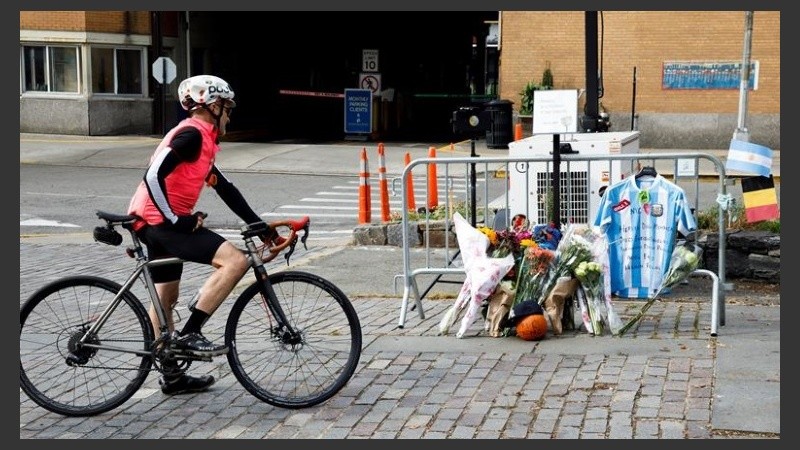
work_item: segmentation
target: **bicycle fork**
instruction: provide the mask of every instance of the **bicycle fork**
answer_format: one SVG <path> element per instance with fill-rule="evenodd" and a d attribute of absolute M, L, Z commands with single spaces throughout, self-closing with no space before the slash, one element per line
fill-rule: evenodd
<path fill-rule="evenodd" d="M 293 348 L 302 344 L 303 340 L 300 331 L 293 328 L 286 316 L 271 283 L 265 266 L 261 259 L 257 257 L 258 251 L 252 237 L 245 237 L 245 245 L 248 250 L 248 259 L 258 281 L 262 304 L 265 313 L 271 313 L 277 322 L 275 326 L 271 326 L 271 332 L 272 336 L 278 339 L 283 345 L 287 345 Z"/>

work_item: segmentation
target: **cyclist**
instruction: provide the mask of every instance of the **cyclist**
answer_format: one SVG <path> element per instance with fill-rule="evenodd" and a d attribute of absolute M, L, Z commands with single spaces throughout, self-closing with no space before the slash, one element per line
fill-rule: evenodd
<path fill-rule="evenodd" d="M 203 226 L 203 213 L 194 210 L 205 185 L 212 187 L 234 213 L 246 223 L 262 222 L 233 183 L 226 178 L 215 163 L 215 156 L 220 149 L 219 138 L 225 135 L 232 109 L 236 106 L 234 92 L 225 80 L 211 75 L 198 75 L 183 80 L 178 87 L 178 100 L 188 116 L 166 134 L 152 156 L 148 167 L 130 202 L 128 213 L 142 218 L 133 225 L 137 234 L 147 246 L 149 259 L 175 256 L 187 261 L 211 265 L 215 269 L 200 289 L 196 303 L 190 306 L 191 313 L 179 335 L 177 344 L 180 350 L 198 356 L 215 356 L 227 353 L 227 347 L 209 342 L 200 329 L 230 293 L 249 267 L 243 252 L 225 238 Z M 150 268 L 159 297 L 166 311 L 169 329 L 174 330 L 173 309 L 178 300 L 183 264 L 177 264 Z M 194 377 L 178 371 L 176 363 L 163 362 L 164 374 L 159 381 L 163 393 L 170 395 L 207 390 L 215 381 L 212 375 Z M 281 243 L 276 231 L 267 226 L 267 233 L 260 238 L 266 243 Z M 158 334 L 159 321 L 152 306 L 149 313 Z"/>

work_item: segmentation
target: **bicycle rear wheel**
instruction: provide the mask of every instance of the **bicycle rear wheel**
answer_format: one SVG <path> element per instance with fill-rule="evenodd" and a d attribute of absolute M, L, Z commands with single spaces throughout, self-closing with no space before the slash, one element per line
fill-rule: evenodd
<path fill-rule="evenodd" d="M 117 349 L 77 348 L 78 341 L 95 322 L 121 289 L 119 284 L 98 277 L 78 276 L 61 279 L 44 286 L 32 295 L 23 305 L 20 312 L 20 386 L 30 399 L 49 411 L 67 416 L 91 416 L 111 410 L 123 404 L 141 387 L 149 373 L 152 363 L 150 356 L 132 353 L 150 350 L 154 334 L 148 314 L 133 293 L 128 292 L 100 329 L 99 334 L 88 342 Z M 72 367 L 65 361 L 70 352 L 77 361 Z"/>
<path fill-rule="evenodd" d="M 313 406 L 328 400 L 345 386 L 354 373 L 361 355 L 362 337 L 360 323 L 356 312 L 346 295 L 329 281 L 308 272 L 286 271 L 270 275 L 269 279 L 284 312 L 292 327 L 300 332 L 301 338 L 294 343 L 277 328 L 277 322 L 263 300 L 257 282 L 250 286 L 242 293 L 232 307 L 226 326 L 225 341 L 229 348 L 227 355 L 233 374 L 248 391 L 261 400 L 275 406 L 296 409 Z"/>

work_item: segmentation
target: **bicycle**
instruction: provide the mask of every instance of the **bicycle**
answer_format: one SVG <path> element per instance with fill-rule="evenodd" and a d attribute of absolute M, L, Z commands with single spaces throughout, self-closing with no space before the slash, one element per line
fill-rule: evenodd
<path fill-rule="evenodd" d="M 112 410 L 129 400 L 143 384 L 151 371 L 175 370 L 183 374 L 194 361 L 210 361 L 211 357 L 200 357 L 183 352 L 175 346 L 177 331 L 170 332 L 149 268 L 182 261 L 176 257 L 148 261 L 142 244 L 132 226 L 137 217 L 97 211 L 97 217 L 107 223 L 95 229 L 94 240 L 117 247 L 124 241 L 116 226 L 128 230 L 132 241 L 125 254 L 137 261 L 132 272 L 122 285 L 103 277 L 78 275 L 63 277 L 40 288 L 25 301 L 20 310 L 20 386 L 30 399 L 46 410 L 66 416 L 92 416 Z M 252 395 L 273 406 L 295 409 L 310 407 L 328 400 L 341 390 L 353 376 L 361 355 L 362 337 L 359 318 L 348 297 L 330 281 L 310 273 L 290 270 L 268 274 L 264 264 L 284 251 L 287 264 L 298 240 L 298 231 L 304 231 L 301 241 L 305 248 L 310 224 L 308 216 L 301 219 L 273 222 L 269 225 L 277 230 L 290 229 L 284 241 L 272 247 L 256 243 L 254 238 L 266 232 L 265 224 L 246 224 L 240 229 L 250 266 L 257 279 L 236 298 L 227 317 L 224 333 L 228 363 L 236 379 Z M 142 282 L 161 325 L 157 337 L 147 311 L 131 289 L 138 281 Z"/>

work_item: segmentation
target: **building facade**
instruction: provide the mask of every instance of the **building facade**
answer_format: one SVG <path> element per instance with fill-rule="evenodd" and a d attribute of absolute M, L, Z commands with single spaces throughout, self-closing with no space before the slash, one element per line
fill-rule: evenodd
<path fill-rule="evenodd" d="M 641 130 L 640 145 L 645 148 L 705 149 L 712 148 L 727 148 L 738 122 L 740 97 L 739 69 L 726 75 L 724 70 L 742 62 L 745 37 L 745 11 L 600 11 L 598 21 L 598 67 L 602 78 L 600 110 L 609 113 L 613 131 L 630 131 L 633 116 L 637 115 L 636 129 Z M 583 11 L 548 12 L 500 11 L 501 37 L 500 96 L 519 103 L 521 89 L 529 82 L 540 82 L 544 70 L 549 67 L 553 75 L 555 89 L 585 89 L 585 29 Z M 756 84 L 747 94 L 746 123 L 752 141 L 775 149 L 780 148 L 780 35 L 780 11 L 755 11 L 753 15 L 750 50 L 750 60 L 758 72 L 750 75 Z"/>
<path fill-rule="evenodd" d="M 182 117 L 174 97 L 178 81 L 189 74 L 209 72 L 225 77 L 243 97 L 237 127 L 278 129 L 300 137 L 308 128 L 290 126 L 311 116 L 316 128 L 341 133 L 341 104 L 331 98 L 357 85 L 363 48 L 380 51 L 382 81 L 394 94 L 376 105 L 393 115 L 382 117 L 383 130 L 401 129 L 405 138 L 449 137 L 451 112 L 456 105 L 493 98 L 510 99 L 518 112 L 521 92 L 528 82 L 539 83 L 546 68 L 551 69 L 555 89 L 585 89 L 587 36 L 584 11 L 507 11 L 474 13 L 410 14 L 421 28 L 397 45 L 399 34 L 408 33 L 407 28 L 387 28 L 386 13 L 339 14 L 343 19 L 384 24 L 378 33 L 346 32 L 336 19 L 320 32 L 332 38 L 305 45 L 303 13 L 248 12 L 56 11 L 20 11 L 20 132 L 86 135 L 158 134 Z M 599 109 L 609 114 L 613 131 L 640 130 L 642 148 L 726 148 L 740 119 L 740 93 L 738 76 L 747 32 L 744 11 L 600 11 L 597 26 Z M 746 97 L 746 126 L 753 142 L 780 149 L 780 11 L 754 11 L 750 41 L 751 84 Z M 166 56 L 175 66 L 176 80 L 165 84 L 154 80 L 152 64 L 158 56 Z M 315 98 L 298 99 L 277 92 L 309 92 Z M 233 21 L 242 26 L 215 26 L 218 20 Z M 429 127 L 439 134 L 423 134 Z"/>

